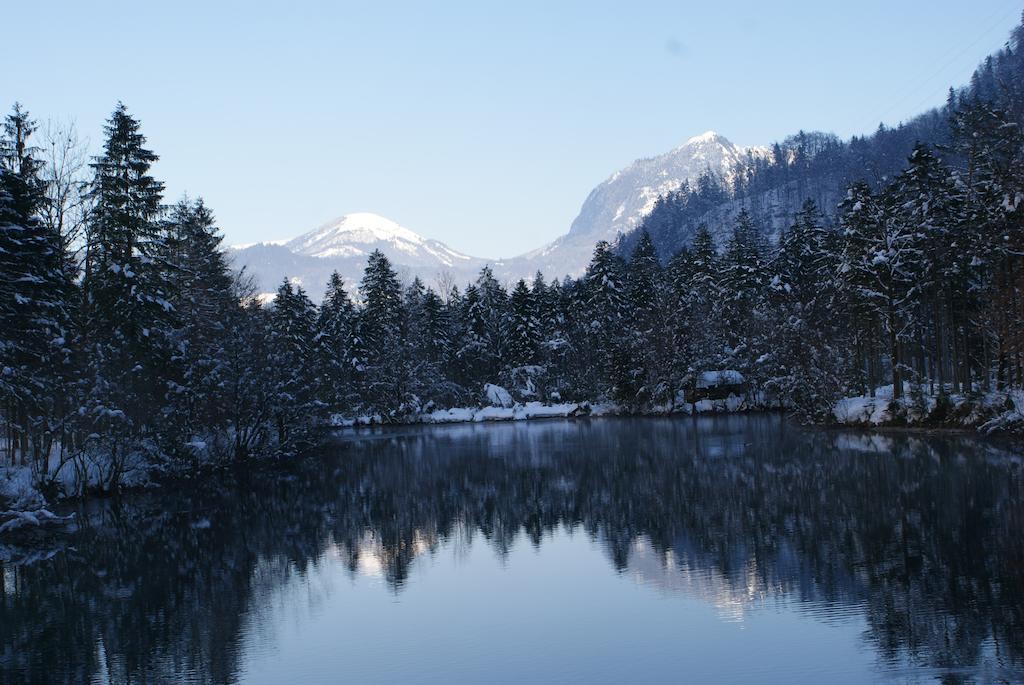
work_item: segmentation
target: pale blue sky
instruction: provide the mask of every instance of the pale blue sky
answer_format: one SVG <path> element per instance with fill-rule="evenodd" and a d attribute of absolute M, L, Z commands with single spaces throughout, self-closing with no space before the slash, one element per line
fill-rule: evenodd
<path fill-rule="evenodd" d="M 103 121 L 120 98 L 142 121 L 171 200 L 186 192 L 206 197 L 231 243 L 291 237 L 345 212 L 374 211 L 470 254 L 500 258 L 531 249 L 565 232 L 591 188 L 631 160 L 665 151 L 710 128 L 741 144 L 767 144 L 801 128 L 830 130 L 844 137 L 903 119 L 943 101 L 947 87 L 964 83 L 979 60 L 1004 44 L 1023 4 L 1004 0 L 909 2 L 866 0 L 855 2 L 446 2 L 61 2 L 41 0 L 6 5 L 0 51 L 0 91 L 5 109 L 17 98 L 38 117 L 71 117 L 97 147 Z"/>

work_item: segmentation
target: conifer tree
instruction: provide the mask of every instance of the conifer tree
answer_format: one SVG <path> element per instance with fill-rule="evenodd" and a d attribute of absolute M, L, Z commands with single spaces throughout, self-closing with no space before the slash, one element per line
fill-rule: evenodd
<path fill-rule="evenodd" d="M 427 290 L 419 278 L 415 277 L 405 290 L 403 296 L 403 322 L 401 338 L 404 346 L 401 361 L 400 394 L 403 399 L 399 409 L 405 413 L 418 412 L 429 400 L 424 399 L 441 383 L 442 375 L 436 362 L 431 358 L 430 349 L 433 343 L 431 332 L 428 327 L 426 306 Z"/>
<path fill-rule="evenodd" d="M 841 346 L 842 335 L 831 308 L 835 303 L 837 268 L 835 242 L 823 225 L 820 212 L 813 200 L 807 200 L 795 217 L 794 223 L 783 235 L 773 261 L 771 286 L 775 309 L 774 318 L 770 321 L 772 344 L 769 351 L 758 361 L 757 371 L 765 387 L 805 416 L 817 419 L 827 414 L 840 395 L 847 359 L 832 346 Z"/>
<path fill-rule="evenodd" d="M 508 355 L 510 366 L 517 367 L 531 365 L 536 363 L 538 350 L 540 331 L 533 294 L 524 279 L 520 279 L 513 290 L 510 300 L 510 312 Z"/>
<path fill-rule="evenodd" d="M 624 370 L 624 376 L 630 379 L 628 388 L 623 399 L 645 403 L 657 399 L 664 400 L 664 389 L 668 387 L 663 373 L 669 359 L 665 346 L 661 342 L 665 337 L 662 312 L 665 306 L 663 284 L 663 270 L 655 248 L 647 231 L 641 229 L 641 235 L 628 264 L 625 274 L 629 317 L 626 347 L 629 351 L 627 358 L 630 368 Z"/>
<path fill-rule="evenodd" d="M 429 389 L 430 400 L 442 406 L 457 406 L 465 397 L 464 389 L 456 382 L 457 357 L 454 342 L 457 338 L 455 319 L 450 303 L 446 303 L 434 290 L 428 288 L 422 297 L 421 319 L 423 348 L 421 354 L 437 379 L 433 387 Z M 453 297 L 453 301 L 458 302 L 457 291 Z"/>
<path fill-rule="evenodd" d="M 20 451 L 21 464 L 31 464 L 39 477 L 49 476 L 48 459 L 55 434 L 61 431 L 70 408 L 70 337 L 72 284 L 62 241 L 39 217 L 45 203 L 45 185 L 40 176 L 40 166 L 31 139 L 37 125 L 17 103 L 4 121 L 0 143 L 0 372 L 0 396 L 7 422 L 6 440 L 12 464 Z"/>
<path fill-rule="evenodd" d="M 880 200 L 873 196 L 866 184 L 855 184 L 843 204 L 843 223 L 847 247 L 843 265 L 845 276 L 859 304 L 881 323 L 886 333 L 894 400 L 902 397 L 904 374 L 902 370 L 901 345 L 909 313 L 908 296 L 913 286 L 913 265 L 920 256 L 920 249 L 914 233 L 892 218 L 891 196 Z"/>
<path fill-rule="evenodd" d="M 324 399 L 330 411 L 339 413 L 351 408 L 354 403 L 354 390 L 352 386 L 354 336 L 356 332 L 356 314 L 354 306 L 345 288 L 341 277 L 336 271 L 331 274 L 323 300 L 319 310 L 316 339 L 318 356 L 322 374 L 321 385 L 324 391 Z"/>
<path fill-rule="evenodd" d="M 844 323 L 851 329 L 854 342 L 855 362 L 851 371 L 853 383 L 861 394 L 868 393 L 874 395 L 882 374 L 881 357 L 884 346 L 880 345 L 881 317 L 873 298 L 875 283 L 869 264 L 870 254 L 882 216 L 882 210 L 870 187 L 864 182 L 856 182 L 850 186 L 844 199 L 839 205 L 841 241 L 838 270 L 837 299 L 844 316 Z"/>
<path fill-rule="evenodd" d="M 599 241 L 596 246 L 585 276 L 586 315 L 589 319 L 585 325 L 591 338 L 588 345 L 592 352 L 590 368 L 601 371 L 596 388 L 599 393 L 620 396 L 625 392 L 630 383 L 631 372 L 628 347 L 628 341 L 623 334 L 623 325 L 627 320 L 627 304 L 622 262 L 607 241 Z"/>
<path fill-rule="evenodd" d="M 738 215 L 722 259 L 721 284 L 724 296 L 722 311 L 726 333 L 726 363 L 747 375 L 753 372 L 755 363 L 770 347 L 767 337 L 764 307 L 768 281 L 765 248 L 762 237 L 749 213 L 744 208 Z"/>
<path fill-rule="evenodd" d="M 167 297 L 175 313 L 173 330 L 168 333 L 171 349 L 170 363 L 164 370 L 169 388 L 162 430 L 167 453 L 186 452 L 194 460 L 198 458 L 195 446 L 205 443 L 202 439 L 226 426 L 224 387 L 225 360 L 224 349 L 228 332 L 224 319 L 237 304 L 231 272 L 220 246 L 222 241 L 212 213 L 200 199 L 194 202 L 184 199 L 171 208 L 165 227 L 165 235 L 156 259 L 164 268 Z"/>
<path fill-rule="evenodd" d="M 87 358 L 90 378 L 87 414 L 94 420 L 94 434 L 108 438 L 102 448 L 110 455 L 103 475 L 104 487 L 116 488 L 129 464 L 134 440 L 149 431 L 168 390 L 161 372 L 167 367 L 171 353 L 169 341 L 173 312 L 165 290 L 164 265 L 156 261 L 164 246 L 160 222 L 163 185 L 148 173 L 157 156 L 146 148 L 139 122 L 129 115 L 123 104 L 119 104 L 106 124 L 103 153 L 92 164 L 94 175 L 90 195 L 93 205 L 88 228 L 83 294 L 83 348 Z"/>
<path fill-rule="evenodd" d="M 681 251 L 672 261 L 669 272 L 676 315 L 673 327 L 674 371 L 682 386 L 692 383 L 695 372 L 720 369 L 725 345 L 722 305 L 725 298 L 721 284 L 722 266 L 712 237 L 706 224 L 698 228 L 692 247 Z"/>
<path fill-rule="evenodd" d="M 396 274 L 386 256 L 376 249 L 369 257 L 360 288 L 364 305 L 359 318 L 359 330 L 360 346 L 365 356 L 362 391 L 364 400 L 370 409 L 384 415 L 396 408 L 403 402 L 400 372 L 400 357 L 403 351 L 402 342 L 403 308 L 401 287 Z"/>
<path fill-rule="evenodd" d="M 908 367 L 916 367 L 915 378 L 923 379 L 929 374 L 924 365 L 926 356 L 931 356 L 939 378 L 939 394 L 945 394 L 945 340 L 950 315 L 956 315 L 958 307 L 949 308 L 949 303 L 964 302 L 969 295 L 969 262 L 965 263 L 963 255 L 956 254 L 956 247 L 966 236 L 960 235 L 960 208 L 958 195 L 950 172 L 926 146 L 918 144 L 910 156 L 907 169 L 894 179 L 887 190 L 891 196 L 890 220 L 896 224 L 900 233 L 905 234 L 908 247 L 915 250 L 904 278 L 909 286 L 905 307 L 909 314 L 902 336 L 907 342 L 905 351 Z"/>
<path fill-rule="evenodd" d="M 319 396 L 316 341 L 317 331 L 317 310 L 301 287 L 294 288 L 286 279 L 278 289 L 271 311 L 269 345 L 269 371 L 273 380 L 272 400 L 278 445 L 283 452 L 289 453 L 302 447 L 309 438 L 306 431 L 310 426 L 310 417 L 320 417 L 322 407 Z"/>

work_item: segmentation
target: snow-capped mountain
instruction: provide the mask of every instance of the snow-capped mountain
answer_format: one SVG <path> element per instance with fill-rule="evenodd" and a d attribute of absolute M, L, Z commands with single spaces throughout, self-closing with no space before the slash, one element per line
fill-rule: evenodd
<path fill-rule="evenodd" d="M 272 293 L 285 277 L 303 286 L 314 300 L 318 300 L 332 271 L 336 270 L 344 277 L 349 288 L 354 289 L 361 278 L 368 254 L 380 248 L 404 278 L 418 277 L 433 286 L 443 277 L 460 286 L 473 279 L 484 264 L 491 264 L 497 277 L 507 281 L 529 277 L 540 270 L 549 278 L 580 275 L 586 268 L 597 240 L 613 240 L 636 229 L 661 195 L 678 188 L 686 180 L 693 182 L 706 170 L 728 178 L 747 153 L 764 154 L 763 148 L 741 148 L 711 130 L 662 155 L 636 161 L 612 175 L 589 194 L 566 234 L 534 251 L 502 262 L 464 255 L 439 241 L 428 239 L 380 215 L 367 212 L 349 214 L 326 223 L 316 229 L 289 240 L 237 246 L 233 249 L 236 263 L 254 275 L 262 292 Z"/>
<path fill-rule="evenodd" d="M 272 293 L 285 277 L 304 288 L 315 301 L 319 299 L 332 271 L 338 271 L 344 278 L 348 287 L 353 290 L 360 280 L 369 254 L 375 250 L 381 250 L 404 277 L 419 276 L 432 286 L 441 274 L 450 275 L 459 284 L 470 277 L 486 262 L 458 252 L 439 241 L 427 239 L 391 220 L 373 213 L 359 212 L 343 216 L 290 240 L 233 246 L 232 251 L 236 265 L 243 266 L 256 278 L 260 292 Z"/>
<path fill-rule="evenodd" d="M 393 253 L 395 261 L 409 266 L 448 267 L 458 268 L 474 259 L 454 250 L 443 243 L 425 238 L 391 220 L 373 213 L 361 212 L 346 215 L 327 223 L 316 229 L 284 243 L 293 253 L 315 257 L 324 258 L 357 256 L 364 258 L 377 248 L 386 254 Z"/>
<path fill-rule="evenodd" d="M 726 178 L 730 177 L 733 168 L 744 159 L 748 149 L 737 146 L 713 130 L 691 138 L 668 153 L 652 158 L 638 160 L 613 175 L 594 189 L 584 203 L 579 214 L 570 227 L 569 235 L 581 234 L 599 236 L 603 239 L 612 239 L 619 233 L 626 233 L 636 228 L 653 207 L 659 197 L 678 188 L 686 180 L 695 181 L 704 171 L 710 171 Z M 760 148 L 749 148 L 759 152 Z"/>
<path fill-rule="evenodd" d="M 602 240 L 613 241 L 620 234 L 626 234 L 636 229 L 653 208 L 658 197 L 679 188 L 685 180 L 694 182 L 707 170 L 729 179 L 735 166 L 745 158 L 748 152 L 757 155 L 767 153 L 763 148 L 746 148 L 737 146 L 719 134 L 709 131 L 691 138 L 670 152 L 651 158 L 638 160 L 611 175 L 588 195 L 567 234 L 539 249 L 509 261 L 506 266 L 513 272 L 531 273 L 539 269 L 549 275 L 579 275 L 584 271 L 597 241 Z"/>

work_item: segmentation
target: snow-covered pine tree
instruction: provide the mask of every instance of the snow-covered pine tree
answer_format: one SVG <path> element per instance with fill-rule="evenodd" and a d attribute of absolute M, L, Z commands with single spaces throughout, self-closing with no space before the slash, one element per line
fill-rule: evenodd
<path fill-rule="evenodd" d="M 907 296 L 906 308 L 912 313 L 903 332 L 907 368 L 915 370 L 911 377 L 922 381 L 930 377 L 938 382 L 940 395 L 946 392 L 946 342 L 953 327 L 948 322 L 959 313 L 959 307 L 950 307 L 951 302 L 964 303 L 969 295 L 969 280 L 967 276 L 971 259 L 957 253 L 957 245 L 967 237 L 960 234 L 960 199 L 950 172 L 924 144 L 915 145 L 906 170 L 894 178 L 887 191 L 891 196 L 890 220 L 898 224 L 901 233 L 910 234 L 906 241 L 917 249 L 904 280 L 912 281 Z"/>
<path fill-rule="evenodd" d="M 499 377 L 506 352 L 508 315 L 508 294 L 494 276 L 492 270 L 488 265 L 481 269 L 475 284 L 479 292 L 479 307 L 474 316 L 478 331 L 486 345 L 488 362 L 487 377 L 492 382 Z"/>
<path fill-rule="evenodd" d="M 838 206 L 840 219 L 840 246 L 838 258 L 837 304 L 843 318 L 842 323 L 850 329 L 853 340 L 854 360 L 850 375 L 850 386 L 863 394 L 874 396 L 876 388 L 881 382 L 883 372 L 882 357 L 886 346 L 881 343 L 882 333 L 881 316 L 873 300 L 875 284 L 872 272 L 868 267 L 869 255 L 882 219 L 882 207 L 866 182 L 856 182 L 848 188 L 846 196 Z"/>
<path fill-rule="evenodd" d="M 317 313 L 315 307 L 301 287 L 295 287 L 286 279 L 278 289 L 271 311 L 269 351 L 270 367 L 266 370 L 273 380 L 273 411 L 279 449 L 287 455 L 306 445 L 312 429 L 318 427 L 323 417 L 323 404 L 320 400 L 318 383 L 320 379 L 316 346 L 317 328 Z"/>
<path fill-rule="evenodd" d="M 319 309 L 316 344 L 321 376 L 320 384 L 323 391 L 323 399 L 331 413 L 342 413 L 351 410 L 356 401 L 352 380 L 354 367 L 352 360 L 354 337 L 356 333 L 356 310 L 340 276 L 336 270 L 330 276 L 325 294 Z"/>
<path fill-rule="evenodd" d="M 467 286 L 459 305 L 460 314 L 458 352 L 460 383 L 472 392 L 478 392 L 483 384 L 499 382 L 506 342 L 508 295 L 496 280 L 490 267 L 484 267 L 475 282 Z"/>
<path fill-rule="evenodd" d="M 71 300 L 74 290 L 62 240 L 39 218 L 46 201 L 45 184 L 40 177 L 41 164 L 30 139 L 37 126 L 27 112 L 15 104 L 0 133 L 0 404 L 6 426 L 5 436 L 10 460 L 32 465 L 38 478 L 48 477 L 50 452 L 55 438 L 62 439 L 72 397 L 71 378 Z"/>
<path fill-rule="evenodd" d="M 885 332 L 891 378 L 894 389 L 894 399 L 902 397 L 905 375 L 902 371 L 901 345 L 911 311 L 908 300 L 913 286 L 914 272 L 921 256 L 916 233 L 892 218 L 893 199 L 891 194 L 884 198 L 876 198 L 865 183 L 858 182 L 851 186 L 848 196 L 841 205 L 844 234 L 844 253 L 841 267 L 847 291 L 854 299 L 856 309 L 862 308 L 870 317 L 879 321 Z"/>
<path fill-rule="evenodd" d="M 360 346 L 365 356 L 362 374 L 362 396 L 370 410 L 386 416 L 401 405 L 407 399 L 402 396 L 399 367 L 403 350 L 402 342 L 403 310 L 402 292 L 398 278 L 387 257 L 377 249 L 369 256 L 360 287 L 360 292 L 364 305 L 359 317 L 359 332 Z"/>
<path fill-rule="evenodd" d="M 509 369 L 536 364 L 540 337 L 540 328 L 533 294 L 524 279 L 519 279 L 511 294 L 509 310 L 507 364 Z"/>
<path fill-rule="evenodd" d="M 101 488 L 117 488 L 139 439 L 150 429 L 168 391 L 163 377 L 171 352 L 168 337 L 172 322 L 172 309 L 165 292 L 164 266 L 155 259 L 162 249 L 161 212 L 162 184 L 148 173 L 158 156 L 146 148 L 139 122 L 129 115 L 124 105 L 119 104 L 105 125 L 105 141 L 102 154 L 93 161 L 94 179 L 89 193 L 93 206 L 88 227 L 83 292 L 83 345 L 89 377 L 86 415 L 92 424 L 90 432 L 104 440 L 101 450 L 105 453 Z"/>
<path fill-rule="evenodd" d="M 454 309 L 453 326 L 456 365 L 452 370 L 453 378 L 463 387 L 469 389 L 477 388 L 479 384 L 485 382 L 485 365 L 486 343 L 477 331 L 483 325 L 474 320 L 479 308 L 479 291 L 475 285 L 470 282 L 460 296 L 451 298 L 449 305 Z"/>
<path fill-rule="evenodd" d="M 544 368 L 544 382 L 537 388 L 543 399 L 560 399 L 571 394 L 569 379 L 569 366 L 574 350 L 570 334 L 570 298 L 561 282 L 555 278 L 550 284 L 546 284 L 541 273 L 537 271 L 531 287 L 536 304 L 539 330 L 539 358 Z"/>
<path fill-rule="evenodd" d="M 698 229 L 691 247 L 682 251 L 673 259 L 669 270 L 674 308 L 672 331 L 672 347 L 674 351 L 674 375 L 679 385 L 686 386 L 693 382 L 695 373 L 721 368 L 725 343 L 722 304 L 724 297 L 721 282 L 722 265 L 708 227 L 702 223 Z"/>
<path fill-rule="evenodd" d="M 746 375 L 752 380 L 756 380 L 756 361 L 772 347 L 768 339 L 765 307 L 768 282 L 766 247 L 761 234 L 749 213 L 744 208 L 738 215 L 721 261 L 722 273 L 720 282 L 724 297 L 722 312 L 725 324 L 726 350 L 725 363 Z"/>
<path fill-rule="evenodd" d="M 429 356 L 428 349 L 432 339 L 427 326 L 425 304 L 427 291 L 420 278 L 414 277 L 413 281 L 405 288 L 403 295 L 401 340 L 404 347 L 401 358 L 399 385 L 399 393 L 402 398 L 402 403 L 398 408 L 400 412 L 406 414 L 420 411 L 429 401 L 428 396 L 440 385 L 442 378 L 440 370 Z"/>
<path fill-rule="evenodd" d="M 438 379 L 428 390 L 428 398 L 441 406 L 456 406 L 465 398 L 466 392 L 455 382 L 456 360 L 453 342 L 456 338 L 455 317 L 450 302 L 446 302 L 432 289 L 428 288 L 423 296 L 421 315 L 423 357 Z M 459 301 L 456 290 L 452 296 L 455 302 Z"/>
<path fill-rule="evenodd" d="M 669 399 L 667 373 L 671 358 L 669 346 L 663 344 L 667 336 L 664 316 L 666 305 L 663 284 L 663 270 L 656 250 L 647 231 L 643 229 L 625 270 L 626 298 L 628 305 L 628 358 L 633 366 L 625 374 L 628 384 L 619 389 L 626 391 L 619 399 L 629 402 L 649 403 Z"/>
<path fill-rule="evenodd" d="M 233 279 L 221 246 L 222 240 L 213 215 L 201 199 L 191 201 L 185 198 L 172 207 L 165 222 L 165 237 L 157 258 L 166 271 L 167 293 L 175 313 L 175 328 L 171 333 L 173 356 L 166 371 L 170 388 L 162 424 L 163 450 L 166 455 L 180 456 L 195 467 L 206 451 L 201 448 L 211 437 L 227 428 L 226 400 L 224 392 L 225 348 L 228 332 L 226 321 L 231 315 L 231 309 L 240 306 L 235 296 Z"/>
<path fill-rule="evenodd" d="M 620 388 L 629 385 L 632 367 L 629 357 L 628 333 L 624 330 L 624 323 L 628 321 L 624 265 L 607 241 L 598 241 L 585 276 L 585 284 L 582 294 L 585 299 L 586 322 L 589 338 L 586 342 L 590 353 L 590 367 L 596 382 L 593 386 L 598 394 L 605 396 L 621 396 Z"/>
<path fill-rule="evenodd" d="M 539 393 L 538 386 L 543 385 L 543 369 L 539 366 L 542 335 L 538 311 L 539 302 L 524 279 L 519 279 L 510 296 L 507 329 L 507 342 L 505 368 L 503 374 L 503 380 L 511 385 L 525 396 L 536 397 Z"/>
<path fill-rule="evenodd" d="M 836 301 L 837 253 L 834 237 L 824 226 L 820 211 L 812 200 L 807 200 L 795 217 L 793 224 L 782 236 L 772 263 L 771 297 L 774 308 L 771 322 L 772 349 L 760 361 L 758 371 L 767 389 L 780 398 L 785 398 L 800 414 L 818 419 L 827 414 L 842 391 L 845 370 L 849 363 L 842 351 L 842 331 L 831 308 Z"/>
<path fill-rule="evenodd" d="M 951 260 L 953 282 L 967 281 L 969 287 L 952 307 L 957 320 L 955 331 L 963 333 L 952 338 L 955 363 L 953 382 L 960 391 L 971 391 L 975 377 L 987 386 L 991 375 L 986 371 L 994 365 L 999 383 L 1020 386 L 1024 381 L 1024 300 L 1019 294 L 1024 287 L 1024 268 L 1020 263 L 1020 255 L 1024 253 L 1024 218 L 1020 209 L 1024 199 L 1024 133 L 1019 115 L 1024 107 L 1017 99 L 1018 118 L 1014 118 L 999 105 L 976 95 L 969 97 L 963 96 L 952 110 L 950 121 L 952 142 L 951 151 L 956 159 L 955 177 L 961 229 L 956 236 L 958 260 Z M 1003 82 L 998 89 L 1009 95 L 1019 85 Z M 972 312 L 979 312 L 974 326 L 967 322 Z M 1012 97 L 1006 105 L 1015 105 Z"/>
<path fill-rule="evenodd" d="M 806 309 L 815 304 L 828 304 L 835 270 L 832 235 L 824 225 L 821 213 L 813 200 L 807 199 L 795 217 L 793 224 L 781 236 L 778 248 L 772 261 L 772 290 L 786 301 L 797 303 L 801 309 Z"/>
<path fill-rule="evenodd" d="M 592 325 L 596 321 L 591 308 L 590 285 L 585 273 L 582 278 L 574 279 L 564 277 L 557 288 L 552 284 L 552 293 L 558 295 L 560 323 L 564 338 L 558 390 L 564 399 L 593 400 L 608 388 L 605 382 L 605 367 L 600 356 Z"/>

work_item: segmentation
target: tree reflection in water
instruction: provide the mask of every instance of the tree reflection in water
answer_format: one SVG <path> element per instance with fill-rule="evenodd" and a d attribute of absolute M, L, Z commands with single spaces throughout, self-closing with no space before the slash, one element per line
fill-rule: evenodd
<path fill-rule="evenodd" d="M 560 530 L 582 531 L 600 542 L 614 568 L 669 593 L 683 592 L 719 606 L 724 618 L 768 600 L 784 602 L 823 621 L 852 612 L 861 614 L 869 627 L 864 638 L 880 659 L 912 663 L 965 679 L 993 660 L 1017 678 L 1024 663 L 1024 514 L 1020 460 L 998 446 L 966 437 L 863 434 L 807 430 L 764 416 L 698 419 L 609 419 L 379 430 L 347 435 L 327 454 L 292 465 L 286 473 L 256 474 L 228 484 L 198 484 L 193 491 L 137 496 L 89 508 L 66 550 L 46 561 L 4 569 L 0 615 L 0 679 L 4 682 L 85 682 L 97 674 L 116 682 L 162 682 L 186 671 L 195 682 L 233 682 L 238 674 L 242 626 L 277 589 L 315 569 L 327 555 L 343 559 L 350 573 L 378 571 L 395 594 L 403 592 L 414 560 L 445 545 L 487 545 L 504 555 L 521 536 L 542 549 L 546 536 Z"/>

